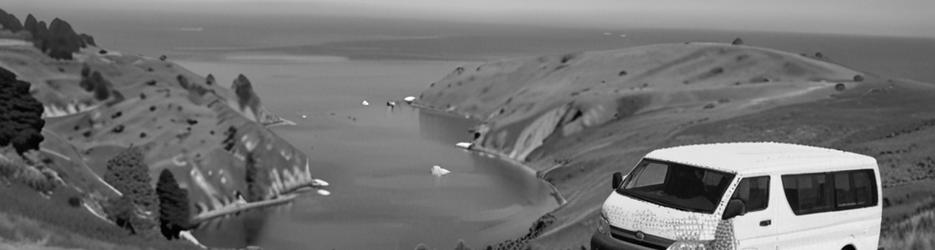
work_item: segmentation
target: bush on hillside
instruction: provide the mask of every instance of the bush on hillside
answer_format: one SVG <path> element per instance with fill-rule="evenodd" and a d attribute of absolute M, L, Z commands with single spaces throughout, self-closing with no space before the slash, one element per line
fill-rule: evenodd
<path fill-rule="evenodd" d="M 147 211 L 155 211 L 155 208 L 157 200 L 154 191 L 150 185 L 151 179 L 149 175 L 149 168 L 144 162 L 144 156 L 138 147 L 130 147 L 117 155 L 108 161 L 106 167 L 107 171 L 103 179 L 131 200 L 135 205 L 139 205 Z"/>
<path fill-rule="evenodd" d="M 30 83 L 18 80 L 15 74 L 3 68 L 0 68 L 0 148 L 12 144 L 17 153 L 21 155 L 27 151 L 39 149 L 39 145 L 44 139 L 40 132 L 45 124 L 41 116 L 44 110 L 44 106 L 29 93 Z"/>
<path fill-rule="evenodd" d="M 69 206 L 76 208 L 80 207 L 81 206 L 83 202 L 82 202 L 81 198 L 74 196 L 68 198 L 68 202 Z"/>
<path fill-rule="evenodd" d="M 155 212 L 158 200 L 155 193 L 150 184 L 149 168 L 143 161 L 143 154 L 137 147 L 129 147 L 107 162 L 107 171 L 103 177 L 104 181 L 108 183 L 124 195 L 120 198 L 112 200 L 105 207 L 105 211 L 114 222 L 133 233 L 150 231 L 155 225 L 154 218 L 145 214 L 149 212 Z"/>
<path fill-rule="evenodd" d="M 860 82 L 864 81 L 864 77 L 861 75 L 856 75 L 853 77 L 853 81 L 858 82 Z"/>

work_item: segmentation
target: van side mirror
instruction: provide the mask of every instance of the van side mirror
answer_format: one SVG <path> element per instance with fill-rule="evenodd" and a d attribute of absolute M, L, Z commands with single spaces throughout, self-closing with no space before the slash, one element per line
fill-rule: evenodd
<path fill-rule="evenodd" d="M 619 188 L 622 183 L 623 179 L 623 176 L 621 172 L 614 172 L 612 176 L 612 189 L 616 189 Z"/>
<path fill-rule="evenodd" d="M 722 220 L 726 220 L 746 213 L 745 203 L 739 199 L 731 199 L 728 203 L 726 207 L 722 216 Z"/>

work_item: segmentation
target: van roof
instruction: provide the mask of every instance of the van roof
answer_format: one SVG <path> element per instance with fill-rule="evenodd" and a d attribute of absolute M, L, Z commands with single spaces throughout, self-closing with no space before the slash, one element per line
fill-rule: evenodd
<path fill-rule="evenodd" d="M 742 142 L 738 143 L 722 143 L 679 146 L 654 150 L 645 156 L 647 158 L 709 168 L 744 175 L 767 173 L 793 173 L 831 171 L 836 170 L 871 167 L 876 168 L 876 160 L 871 157 L 859 154 L 832 149 L 802 145 L 771 142 Z"/>

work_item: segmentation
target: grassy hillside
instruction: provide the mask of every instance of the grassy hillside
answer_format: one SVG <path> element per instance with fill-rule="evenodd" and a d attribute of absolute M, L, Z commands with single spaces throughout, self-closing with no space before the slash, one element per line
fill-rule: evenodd
<path fill-rule="evenodd" d="M 539 237 L 529 242 L 534 247 L 552 249 L 577 248 L 586 244 L 594 228 L 598 208 L 609 193 L 610 173 L 617 171 L 628 172 L 641 156 L 653 149 L 675 145 L 735 141 L 774 141 L 816 145 L 852 151 L 876 157 L 880 164 L 884 180 L 885 214 L 884 237 L 894 237 L 899 233 L 886 226 L 916 213 L 913 197 L 929 197 L 935 171 L 931 153 L 935 144 L 935 109 L 935 85 L 895 80 L 856 71 L 823 60 L 770 49 L 739 45 L 704 43 L 686 43 L 643 46 L 617 50 L 575 53 L 491 62 L 472 69 L 458 68 L 422 93 L 420 104 L 433 109 L 444 110 L 484 121 L 479 128 L 475 145 L 527 163 L 558 188 L 568 203 L 545 217 L 551 224 L 542 230 Z"/>
<path fill-rule="evenodd" d="M 26 164 L 22 161 L 13 166 L 49 176 L 56 181 L 50 191 L 37 192 L 12 179 L 0 178 L 0 183 L 10 183 L 0 189 L 0 196 L 7 196 L 0 208 L 0 247 L 26 247 L 47 246 L 95 249 L 120 249 L 135 246 L 176 249 L 172 245 L 160 246 L 146 239 L 134 240 L 115 233 L 123 231 L 94 214 L 103 214 L 102 202 L 122 195 L 100 177 L 105 175 L 107 161 L 130 146 L 140 149 L 153 181 L 164 168 L 171 171 L 188 194 L 194 216 L 224 207 L 236 200 L 235 193 L 246 193 L 245 154 L 252 154 L 259 170 L 267 177 L 256 181 L 261 191 L 260 199 L 271 199 L 312 181 L 309 158 L 266 127 L 288 122 L 266 110 L 245 75 L 226 86 L 191 72 L 166 59 L 125 54 L 96 47 L 93 43 L 61 59 L 52 58 L 35 46 L 24 31 L 14 32 L 0 29 L 0 67 L 15 74 L 18 79 L 31 83 L 30 92 L 44 107 L 43 140 L 33 162 Z M 67 208 L 70 202 L 80 203 L 82 208 Z M 67 213 L 55 214 L 60 209 Z M 0 153 L 10 151 L 0 148 Z"/>

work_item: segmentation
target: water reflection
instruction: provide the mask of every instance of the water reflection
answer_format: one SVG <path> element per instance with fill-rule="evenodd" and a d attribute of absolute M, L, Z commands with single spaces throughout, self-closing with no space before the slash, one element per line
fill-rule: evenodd
<path fill-rule="evenodd" d="M 442 143 L 453 143 L 467 141 L 471 141 L 471 135 L 468 130 L 472 128 L 479 123 L 474 121 L 458 117 L 429 110 L 418 110 L 419 129 L 420 134 L 423 138 Z"/>

